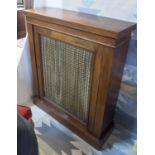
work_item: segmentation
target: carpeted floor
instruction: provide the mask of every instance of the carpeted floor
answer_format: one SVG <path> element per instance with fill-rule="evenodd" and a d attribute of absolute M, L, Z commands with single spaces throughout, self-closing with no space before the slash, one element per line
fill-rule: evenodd
<path fill-rule="evenodd" d="M 31 107 L 33 115 L 33 120 L 35 124 L 35 131 L 37 136 L 39 147 L 40 155 L 136 155 L 136 153 L 133 146 L 135 141 L 134 137 L 130 132 L 118 125 L 116 125 L 116 127 L 111 135 L 104 145 L 102 150 L 98 151 L 90 146 L 89 144 L 84 141 L 68 129 L 37 107 L 37 106 L 33 105 Z"/>

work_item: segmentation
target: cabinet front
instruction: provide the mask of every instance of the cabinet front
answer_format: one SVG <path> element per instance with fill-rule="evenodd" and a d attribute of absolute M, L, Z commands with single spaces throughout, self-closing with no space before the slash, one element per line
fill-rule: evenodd
<path fill-rule="evenodd" d="M 37 27 L 34 28 L 35 44 L 35 50 L 37 65 L 38 82 L 39 96 L 42 99 L 46 100 L 49 104 L 53 104 L 58 106 L 62 108 L 68 114 L 76 119 L 83 124 L 88 125 L 89 115 L 93 115 L 89 112 L 93 105 L 91 100 L 91 96 L 96 94 L 92 93 L 96 88 L 96 83 L 93 87 L 93 81 L 98 78 L 95 72 L 95 68 L 98 64 L 98 60 L 99 58 L 97 50 L 98 49 L 98 45 L 85 40 L 68 35 L 58 32 Z"/>

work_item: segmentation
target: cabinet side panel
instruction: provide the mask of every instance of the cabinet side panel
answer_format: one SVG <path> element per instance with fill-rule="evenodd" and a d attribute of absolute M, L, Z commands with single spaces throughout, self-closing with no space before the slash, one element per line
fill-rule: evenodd
<path fill-rule="evenodd" d="M 113 57 L 113 61 L 111 74 L 109 86 L 108 93 L 106 101 L 106 106 L 104 116 L 102 129 L 103 133 L 113 121 L 114 116 L 115 112 L 115 109 L 119 92 L 121 80 L 122 78 L 123 70 L 127 54 L 129 42 L 129 38 L 126 42 L 117 48 L 115 49 Z"/>

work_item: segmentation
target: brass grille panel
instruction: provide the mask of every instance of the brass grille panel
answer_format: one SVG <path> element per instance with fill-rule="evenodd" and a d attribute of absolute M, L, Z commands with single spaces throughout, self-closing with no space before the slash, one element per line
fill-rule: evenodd
<path fill-rule="evenodd" d="M 90 84 L 91 70 L 93 55 L 93 53 L 85 49 L 60 41 L 53 39 L 48 38 L 44 36 L 41 36 L 41 49 L 43 69 L 43 73 L 44 93 L 45 97 L 54 102 L 62 107 L 67 111 L 78 118 L 79 119 L 84 122 L 86 122 L 87 118 L 88 111 Z"/>

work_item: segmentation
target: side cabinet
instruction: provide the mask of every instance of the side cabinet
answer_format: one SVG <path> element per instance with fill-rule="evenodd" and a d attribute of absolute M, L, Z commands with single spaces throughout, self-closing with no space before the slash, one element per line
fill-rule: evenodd
<path fill-rule="evenodd" d="M 34 99 L 34 103 L 52 116 L 97 149 L 101 148 L 103 143 L 111 132 L 114 124 L 113 119 L 124 65 L 127 53 L 131 32 L 137 26 L 133 23 L 125 22 L 112 19 L 85 14 L 64 10 L 52 8 L 41 8 L 37 9 L 25 10 L 24 13 L 26 17 L 27 25 L 27 30 L 29 34 L 29 39 L 33 71 L 34 87 L 35 94 Z"/>

